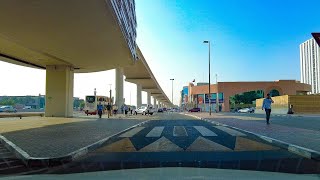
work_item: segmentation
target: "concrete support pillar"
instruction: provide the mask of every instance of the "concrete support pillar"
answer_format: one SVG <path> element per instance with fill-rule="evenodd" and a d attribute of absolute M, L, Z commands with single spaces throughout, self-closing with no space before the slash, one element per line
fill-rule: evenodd
<path fill-rule="evenodd" d="M 142 103 L 142 89 L 141 85 L 137 84 L 137 108 L 141 107 Z"/>
<path fill-rule="evenodd" d="M 147 105 L 151 105 L 151 93 L 149 92 L 147 92 Z"/>
<path fill-rule="evenodd" d="M 154 108 L 158 109 L 157 108 L 156 99 L 157 98 L 153 97 L 153 104 Z"/>
<path fill-rule="evenodd" d="M 159 100 L 158 101 L 158 108 L 161 108 L 161 104 Z"/>
<path fill-rule="evenodd" d="M 65 65 L 51 65 L 46 67 L 46 99 L 45 116 L 50 117 L 73 117 L 73 97 L 74 75 L 74 71 L 73 67 Z"/>
<path fill-rule="evenodd" d="M 124 85 L 123 76 L 123 69 L 121 68 L 116 68 L 115 71 L 115 104 L 120 108 L 123 103 L 124 103 L 123 100 L 123 83 Z"/>

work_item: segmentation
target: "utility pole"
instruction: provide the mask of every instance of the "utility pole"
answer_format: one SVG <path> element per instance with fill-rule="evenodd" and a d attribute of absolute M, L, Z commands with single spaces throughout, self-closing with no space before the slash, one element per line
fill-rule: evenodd
<path fill-rule="evenodd" d="M 112 92 L 111 88 L 112 84 L 109 84 L 110 89 L 109 92 L 109 102 L 111 106 L 112 104 L 112 98 L 111 100 L 112 96 Z"/>
<path fill-rule="evenodd" d="M 173 102 L 173 83 L 174 79 L 170 79 L 172 82 L 172 107 L 174 103 Z"/>
<path fill-rule="evenodd" d="M 203 43 L 207 43 L 209 48 L 209 66 L 208 64 L 209 68 L 209 86 L 208 84 L 209 88 L 209 93 L 208 97 L 209 101 L 209 114 L 211 117 L 211 93 L 210 82 L 211 84 L 210 79 L 211 74 L 210 71 L 210 41 L 203 41 Z"/>

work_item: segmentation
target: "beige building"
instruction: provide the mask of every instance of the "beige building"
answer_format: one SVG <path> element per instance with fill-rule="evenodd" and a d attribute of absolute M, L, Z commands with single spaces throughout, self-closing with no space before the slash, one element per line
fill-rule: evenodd
<path fill-rule="evenodd" d="M 230 111 L 230 97 L 239 94 L 246 92 L 260 90 L 264 92 L 264 94 L 270 93 L 273 90 L 277 90 L 279 93 L 279 95 L 305 95 L 311 91 L 311 85 L 302 83 L 298 81 L 292 80 L 280 80 L 276 81 L 240 82 L 219 82 L 216 84 L 210 84 L 211 94 L 219 93 L 219 101 L 220 107 L 222 111 Z M 188 87 L 188 103 L 194 105 L 204 104 L 208 103 L 205 98 L 208 94 L 209 90 L 208 85 L 204 85 L 196 86 L 191 82 Z M 212 105 L 215 107 L 215 104 Z M 212 102 L 217 100 L 213 100 Z"/>
<path fill-rule="evenodd" d="M 284 95 L 282 96 L 273 97 L 271 98 L 275 101 L 272 105 L 272 112 L 274 113 L 281 114 L 285 114 L 287 113 L 290 106 L 291 104 L 293 107 L 293 112 L 296 114 L 302 114 L 306 113 L 311 114 L 315 113 L 319 114 L 320 112 L 320 95 Z M 256 100 L 256 112 L 259 113 L 263 112 L 262 110 L 262 106 L 263 98 Z"/>

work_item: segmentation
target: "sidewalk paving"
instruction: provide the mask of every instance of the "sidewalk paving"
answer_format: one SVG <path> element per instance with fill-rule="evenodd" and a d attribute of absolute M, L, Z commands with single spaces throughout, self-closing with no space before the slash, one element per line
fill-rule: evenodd
<path fill-rule="evenodd" d="M 141 115 L 130 115 L 126 116 L 121 114 L 107 118 L 106 114 L 100 120 L 97 115 L 87 116 L 83 113 L 79 112 L 80 113 L 74 113 L 74 118 L 42 117 L 26 117 L 21 119 L 17 118 L 0 118 L 0 134 L 27 153 L 29 156 L 37 158 L 61 157 L 106 138 L 128 128 L 147 120 L 176 119 L 194 119 L 175 113 L 157 113 L 151 116 Z"/>
<path fill-rule="evenodd" d="M 253 117 L 249 115 L 244 115 L 217 113 L 219 114 L 213 113 L 210 117 L 208 113 L 188 113 L 199 117 L 208 119 L 234 127 L 236 127 L 245 130 L 272 138 L 292 144 L 296 145 L 310 149 L 320 152 L 320 131 L 301 128 L 290 126 L 286 126 L 272 123 L 272 119 L 270 125 L 266 125 L 264 118 L 258 117 Z M 305 121 L 301 121 L 300 124 L 306 123 Z M 290 120 L 288 117 L 288 121 Z"/>
<path fill-rule="evenodd" d="M 108 119 L 104 118 L 100 119 L 96 118 L 85 118 L 81 117 L 75 118 L 65 118 L 43 117 L 30 117 L 22 119 L 12 118 L 0 118 L 0 134 L 33 157 L 43 158 L 50 157 L 58 157 L 66 155 L 81 148 L 89 145 L 114 134 L 146 120 L 146 119 L 133 119 L 128 118 L 124 119 Z"/>

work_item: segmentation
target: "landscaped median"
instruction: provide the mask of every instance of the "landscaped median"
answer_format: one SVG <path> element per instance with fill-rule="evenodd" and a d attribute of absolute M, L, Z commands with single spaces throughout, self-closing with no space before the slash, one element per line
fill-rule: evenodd
<path fill-rule="evenodd" d="M 309 159 L 313 159 L 317 161 L 319 161 L 320 159 L 320 152 L 310 149 L 293 144 L 269 137 L 262 135 L 258 133 L 253 132 L 236 127 L 225 124 L 211 120 L 215 118 L 214 117 L 212 118 L 201 117 L 201 114 L 199 113 L 183 113 L 184 115 L 196 118 L 197 119 L 203 120 L 211 123 L 218 126 L 223 126 L 227 127 L 240 131 L 247 133 L 264 141 L 274 144 L 274 145 L 287 150 L 290 152 L 294 153 Z"/>
<path fill-rule="evenodd" d="M 44 112 L 18 112 L 16 113 L 0 113 L 0 118 L 4 118 L 19 117 L 21 119 L 23 118 L 21 117 L 25 117 L 38 116 L 42 117 L 44 116 Z"/>

